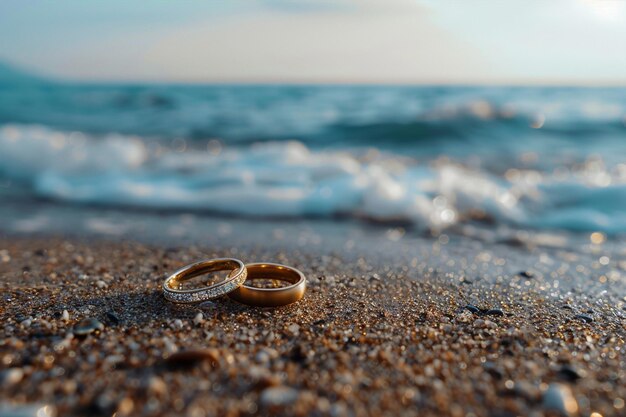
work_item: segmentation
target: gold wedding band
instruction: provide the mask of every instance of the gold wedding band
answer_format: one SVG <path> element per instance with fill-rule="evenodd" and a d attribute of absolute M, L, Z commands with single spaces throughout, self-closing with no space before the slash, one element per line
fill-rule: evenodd
<path fill-rule="evenodd" d="M 243 284 L 228 294 L 229 297 L 241 303 L 253 306 L 266 307 L 272 307 L 281 306 L 293 303 L 299 300 L 303 297 L 306 286 L 306 279 L 304 274 L 297 269 L 284 265 L 269 263 L 253 263 L 245 265 L 248 272 L 247 280 L 262 279 L 288 281 L 291 285 L 275 288 L 265 288 L 255 287 Z"/>
<path fill-rule="evenodd" d="M 187 265 L 175 272 L 166 279 L 163 285 L 163 289 L 164 297 L 168 300 L 177 303 L 195 303 L 214 299 L 224 295 L 236 289 L 245 282 L 247 275 L 247 270 L 242 261 L 230 258 L 206 260 Z M 225 280 L 209 286 L 187 290 L 179 289 L 180 283 L 190 279 L 207 273 L 222 270 L 233 270 Z"/>

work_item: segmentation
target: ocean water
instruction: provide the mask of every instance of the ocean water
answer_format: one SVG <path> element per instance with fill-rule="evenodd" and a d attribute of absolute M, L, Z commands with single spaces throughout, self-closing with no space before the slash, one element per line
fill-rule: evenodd
<path fill-rule="evenodd" d="M 319 218 L 402 225 L 420 230 L 439 230 L 470 223 L 533 230 L 599 231 L 615 235 L 626 231 L 626 88 L 345 86 L 239 86 L 71 84 L 28 80 L 0 83 L 0 197 L 6 205 L 18 198 L 52 201 L 63 205 L 157 211 L 167 210 L 221 216 L 268 219 Z"/>

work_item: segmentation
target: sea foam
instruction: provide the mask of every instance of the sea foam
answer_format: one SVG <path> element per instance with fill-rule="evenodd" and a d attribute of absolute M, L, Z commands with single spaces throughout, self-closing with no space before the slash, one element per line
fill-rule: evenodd
<path fill-rule="evenodd" d="M 444 228 L 461 222 L 480 220 L 525 227 L 549 229 L 600 230 L 610 232 L 626 232 L 626 216 L 621 209 L 626 201 L 626 183 L 624 177 L 595 166 L 565 175 L 521 171 L 506 176 L 443 159 L 426 163 L 404 156 L 375 151 L 312 150 L 298 141 L 267 142 L 246 146 L 210 148 L 166 148 L 140 137 L 117 135 L 92 136 L 81 133 L 56 131 L 45 127 L 24 125 L 5 125 L 0 130 L 0 175 L 42 197 L 65 202 L 151 209 L 186 210 L 242 216 L 267 217 L 329 217 L 344 216 L 379 222 L 404 222 L 419 228 Z"/>

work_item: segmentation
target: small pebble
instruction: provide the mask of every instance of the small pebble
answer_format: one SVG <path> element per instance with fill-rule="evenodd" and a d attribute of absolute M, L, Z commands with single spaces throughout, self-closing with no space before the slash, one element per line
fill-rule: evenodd
<path fill-rule="evenodd" d="M 0 372 L 0 381 L 1 385 L 5 387 L 9 387 L 15 385 L 20 382 L 23 378 L 24 374 L 23 370 L 20 368 L 10 368 Z"/>
<path fill-rule="evenodd" d="M 581 378 L 582 378 L 581 372 L 577 371 L 576 369 L 569 365 L 564 365 L 558 370 L 557 374 L 561 379 L 566 380 L 572 382 L 574 382 Z"/>
<path fill-rule="evenodd" d="M 485 320 L 484 325 L 485 327 L 493 329 L 498 327 L 496 323 L 492 321 L 488 320 Z"/>
<path fill-rule="evenodd" d="M 167 391 L 167 385 L 163 380 L 163 379 L 157 376 L 153 376 L 149 378 L 148 383 L 148 391 L 151 393 L 158 395 L 164 395 Z"/>
<path fill-rule="evenodd" d="M 94 318 L 87 318 L 80 321 L 74 328 L 73 332 L 77 335 L 84 336 L 96 331 L 101 331 L 104 329 L 104 325 L 101 322 Z"/>
<path fill-rule="evenodd" d="M 476 314 L 480 312 L 480 309 L 473 305 L 467 304 L 464 308 L 469 311 Z"/>
<path fill-rule="evenodd" d="M 209 349 L 204 349 L 180 351 L 169 356 L 165 361 L 165 363 L 168 367 L 176 369 L 185 369 L 193 367 L 195 365 L 204 361 L 209 361 L 213 366 L 217 365 L 220 357 L 220 352 L 216 349 L 213 348 Z"/>
<path fill-rule="evenodd" d="M 271 373 L 267 368 L 258 366 L 251 366 L 248 370 L 248 374 L 254 382 L 254 388 L 257 390 L 262 390 L 280 385 L 281 381 L 279 377 Z"/>
<path fill-rule="evenodd" d="M 171 324 L 172 327 L 176 329 L 182 329 L 184 325 L 183 324 L 182 320 L 179 319 L 175 319 Z"/>
<path fill-rule="evenodd" d="M 120 323 L 120 319 L 119 318 L 114 312 L 108 311 L 110 312 L 106 312 L 106 316 L 107 318 L 112 324 L 117 325 Z"/>
<path fill-rule="evenodd" d="M 504 312 L 502 310 L 498 309 L 490 309 L 485 312 L 486 315 L 497 316 L 503 316 L 504 314 Z"/>
<path fill-rule="evenodd" d="M 70 318 L 69 313 L 67 310 L 63 310 L 61 317 L 62 320 L 68 322 Z"/>
<path fill-rule="evenodd" d="M 542 403 L 544 410 L 557 412 L 565 416 L 570 416 L 575 415 L 578 411 L 578 404 L 570 388 L 566 385 L 553 383 L 549 385 L 547 389 L 544 393 Z"/>
<path fill-rule="evenodd" d="M 528 271 L 521 271 L 516 274 L 524 278 L 529 279 L 533 278 L 534 276 L 534 274 L 532 272 Z"/>
<path fill-rule="evenodd" d="M 113 414 L 115 415 L 126 416 L 132 415 L 131 414 L 134 408 L 134 403 L 133 399 L 129 397 L 125 397 L 119 402 L 117 408 L 117 412 Z"/>
<path fill-rule="evenodd" d="M 21 321 L 20 325 L 25 328 L 29 328 L 31 326 L 32 322 L 32 320 L 28 319 Z"/>
<path fill-rule="evenodd" d="M 3 249 L 4 250 L 0 250 L 0 261 L 4 263 L 7 263 L 11 261 L 11 258 L 8 251 Z"/>
<path fill-rule="evenodd" d="M 298 397 L 298 391 L 292 388 L 282 386 L 278 386 L 274 387 L 267 388 L 261 393 L 260 400 L 260 404 L 264 407 L 284 407 L 292 405 L 297 401 Z"/>
<path fill-rule="evenodd" d="M 584 321 L 587 323 L 590 323 L 594 321 L 592 317 L 588 315 L 584 314 L 578 314 L 573 317 L 575 318 Z"/>
<path fill-rule="evenodd" d="M 53 417 L 57 416 L 57 411 L 55 407 L 51 405 L 39 404 L 30 404 L 14 405 L 3 401 L 0 405 L 0 416 L 5 417 Z"/>
<path fill-rule="evenodd" d="M 495 363 L 491 362 L 486 362 L 483 366 L 484 369 L 493 377 L 497 379 L 501 379 L 504 375 L 502 371 Z"/>
<path fill-rule="evenodd" d="M 200 311 L 194 318 L 193 320 L 194 324 L 199 325 L 203 323 L 205 321 L 204 318 L 203 314 Z"/>
<path fill-rule="evenodd" d="M 480 319 L 475 320 L 473 324 L 476 327 L 481 328 L 485 328 L 490 329 L 497 328 L 497 324 L 496 323 L 489 320 L 485 320 L 478 318 Z"/>
<path fill-rule="evenodd" d="M 279 352 L 274 349 L 265 347 L 260 350 L 259 351 L 256 355 L 255 358 L 258 363 L 267 363 L 271 360 L 276 358 L 279 356 Z"/>
<path fill-rule="evenodd" d="M 109 287 L 108 286 L 105 281 L 100 280 L 99 279 L 96 283 L 96 286 L 101 289 Z"/>
<path fill-rule="evenodd" d="M 204 309 L 213 309 L 215 306 L 215 302 L 211 301 L 204 301 L 198 305 L 199 308 Z"/>

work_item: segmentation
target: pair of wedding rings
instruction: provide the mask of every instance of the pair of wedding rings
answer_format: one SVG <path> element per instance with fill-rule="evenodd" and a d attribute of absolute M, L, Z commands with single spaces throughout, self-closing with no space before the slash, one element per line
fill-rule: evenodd
<path fill-rule="evenodd" d="M 186 266 L 175 272 L 166 279 L 163 285 L 164 297 L 171 302 L 188 304 L 197 303 L 214 299 L 227 295 L 232 299 L 244 304 L 262 307 L 274 307 L 290 304 L 299 300 L 303 297 L 306 285 L 306 279 L 303 273 L 292 267 L 271 263 L 253 263 L 245 265 L 241 260 L 230 258 L 200 261 Z M 231 271 L 225 280 L 212 285 L 191 289 L 181 289 L 182 282 L 212 272 L 225 270 Z M 246 281 L 259 280 L 261 279 L 285 282 L 289 285 L 284 286 L 267 288 L 245 285 Z"/>

